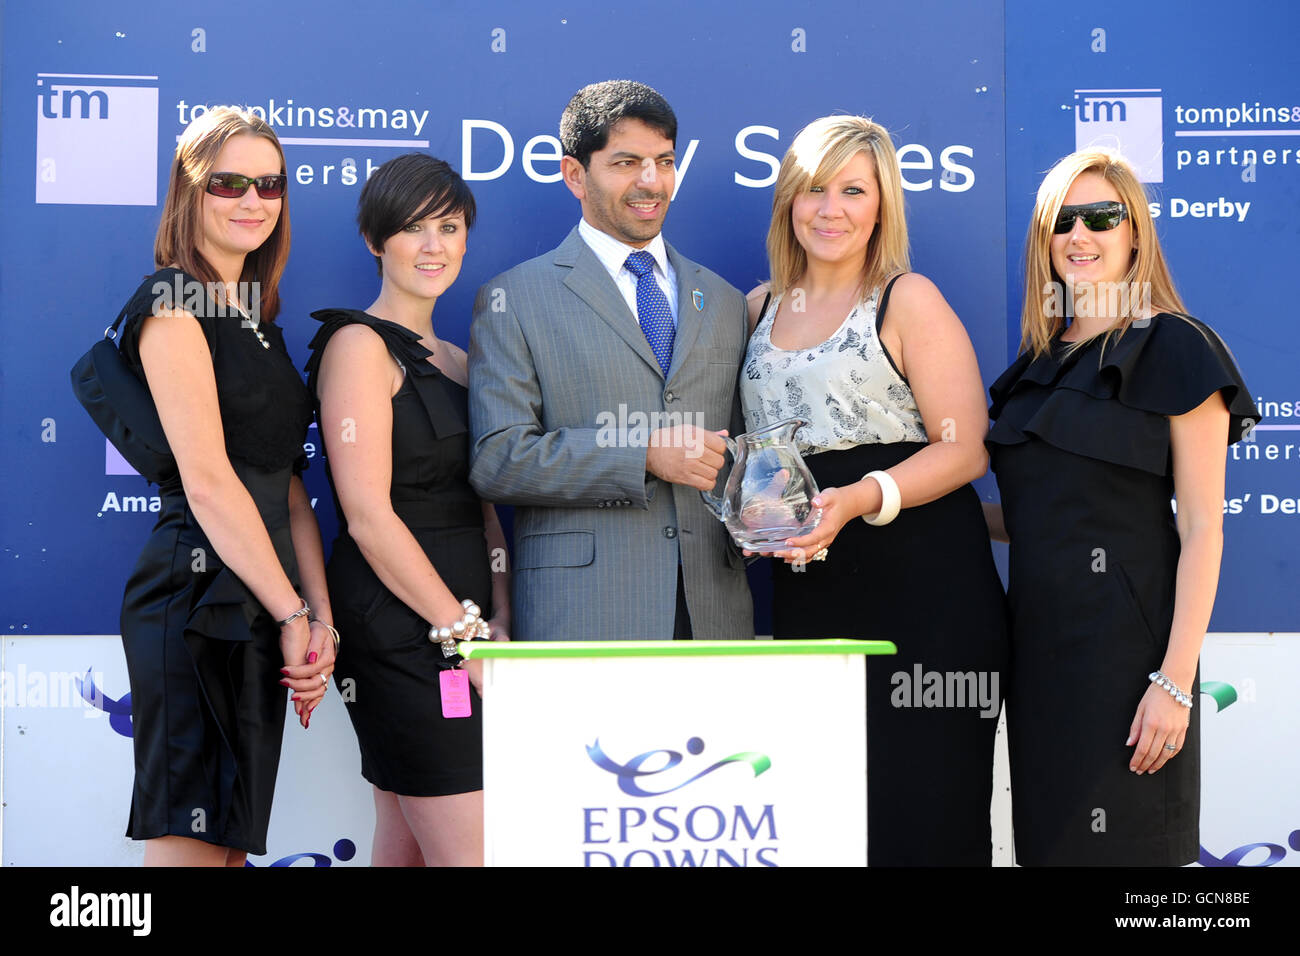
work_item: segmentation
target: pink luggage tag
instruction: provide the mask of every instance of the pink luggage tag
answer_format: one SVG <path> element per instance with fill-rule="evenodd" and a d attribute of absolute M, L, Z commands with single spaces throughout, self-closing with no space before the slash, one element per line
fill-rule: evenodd
<path fill-rule="evenodd" d="M 471 716 L 470 695 L 470 683 L 466 672 L 459 669 L 445 669 L 439 673 L 442 710 L 443 718 L 461 718 Z"/>

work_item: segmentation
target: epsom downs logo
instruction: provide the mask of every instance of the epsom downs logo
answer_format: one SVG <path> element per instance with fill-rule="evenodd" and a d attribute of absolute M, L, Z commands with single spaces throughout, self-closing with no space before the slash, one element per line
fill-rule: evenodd
<path fill-rule="evenodd" d="M 136 205 L 153 206 L 157 204 L 158 105 L 157 76 L 140 76 L 38 73 L 36 83 L 36 156 L 35 201 L 39 204 Z"/>
<path fill-rule="evenodd" d="M 655 776 L 674 769 L 682 763 L 683 758 L 680 752 L 665 749 L 648 751 L 633 757 L 624 764 L 619 764 L 608 757 L 602 749 L 598 738 L 595 743 L 586 749 L 590 758 L 600 768 L 616 775 L 620 790 L 630 796 L 643 797 L 660 796 L 682 788 L 729 764 L 736 763 L 746 763 L 750 765 L 756 778 L 770 768 L 772 762 L 766 755 L 753 752 L 742 752 L 725 757 L 673 786 L 664 789 L 646 790 L 637 783 L 640 778 Z M 704 751 L 704 741 L 698 737 L 691 737 L 686 744 L 687 753 L 697 756 Z M 644 764 L 660 755 L 666 757 L 663 765 L 653 769 L 643 769 Z"/>
<path fill-rule="evenodd" d="M 638 754 L 621 763 L 608 757 L 598 740 L 585 749 L 594 765 L 615 776 L 620 792 L 635 798 L 662 797 L 682 789 L 732 764 L 748 765 L 753 774 L 728 774 L 729 788 L 711 790 L 715 802 L 684 806 L 680 800 L 658 805 L 642 798 L 629 806 L 583 806 L 582 866 L 777 866 L 778 841 L 775 803 L 748 805 L 739 801 L 753 792 L 753 781 L 772 767 L 770 758 L 762 753 L 743 751 L 709 763 L 705 760 L 694 762 L 701 768 L 692 773 L 681 752 L 662 748 Z M 696 757 L 703 753 L 706 743 L 698 736 L 686 741 L 686 753 Z"/>

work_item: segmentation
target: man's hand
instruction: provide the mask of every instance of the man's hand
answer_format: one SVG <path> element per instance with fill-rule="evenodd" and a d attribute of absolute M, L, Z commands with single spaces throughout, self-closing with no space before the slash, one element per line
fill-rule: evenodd
<path fill-rule="evenodd" d="M 723 439 L 728 431 L 711 432 L 686 423 L 669 428 L 658 429 L 651 434 L 647 451 L 646 470 L 665 481 L 694 488 L 701 491 L 711 491 L 716 483 L 719 471 L 725 460 L 726 445 Z"/>

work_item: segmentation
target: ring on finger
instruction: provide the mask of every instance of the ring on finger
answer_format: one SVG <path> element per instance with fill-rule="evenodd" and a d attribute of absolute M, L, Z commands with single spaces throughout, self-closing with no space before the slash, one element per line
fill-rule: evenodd
<path fill-rule="evenodd" d="M 1177 752 L 1179 748 L 1171 744 L 1167 743 L 1164 745 L 1164 749 L 1172 753 Z"/>
<path fill-rule="evenodd" d="M 328 678 L 323 674 L 319 674 L 320 677 L 324 686 L 328 686 Z"/>
<path fill-rule="evenodd" d="M 828 558 L 829 551 L 829 547 L 823 547 L 812 555 L 811 560 L 816 561 L 824 561 Z"/>

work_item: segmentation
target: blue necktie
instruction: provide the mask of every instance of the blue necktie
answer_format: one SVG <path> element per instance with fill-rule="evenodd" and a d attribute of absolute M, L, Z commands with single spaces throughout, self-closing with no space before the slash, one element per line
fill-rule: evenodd
<path fill-rule="evenodd" d="M 625 268 L 637 277 L 636 298 L 639 324 L 666 378 L 670 366 L 675 332 L 675 327 L 669 303 L 653 275 L 654 260 L 649 252 L 639 251 L 629 255 L 625 263 Z"/>

